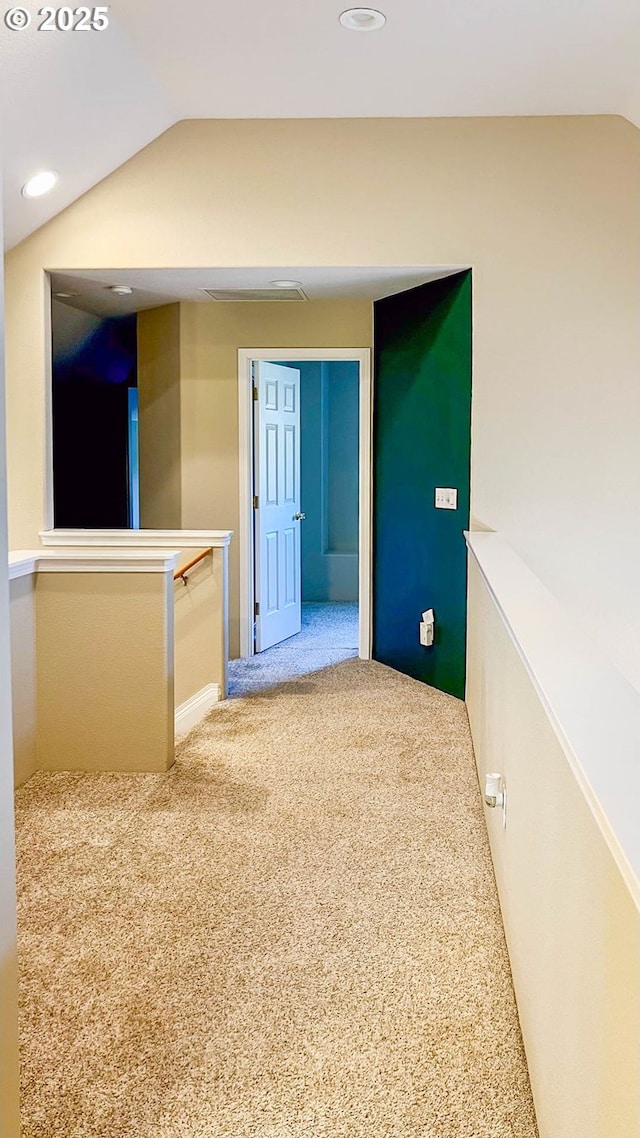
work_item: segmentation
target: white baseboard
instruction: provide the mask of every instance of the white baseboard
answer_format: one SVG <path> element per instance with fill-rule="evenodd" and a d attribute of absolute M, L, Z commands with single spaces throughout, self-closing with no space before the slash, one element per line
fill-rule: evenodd
<path fill-rule="evenodd" d="M 175 712 L 175 733 L 176 737 L 186 734 L 204 718 L 208 712 L 221 698 L 221 689 L 219 684 L 208 684 L 193 696 L 178 707 Z"/>

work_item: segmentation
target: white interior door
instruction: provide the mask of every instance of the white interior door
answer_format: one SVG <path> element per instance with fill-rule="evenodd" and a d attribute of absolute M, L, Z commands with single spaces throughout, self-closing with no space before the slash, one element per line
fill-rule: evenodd
<path fill-rule="evenodd" d="M 301 631 L 301 558 L 300 525 L 304 517 L 300 512 L 300 372 L 293 368 L 257 360 L 254 365 L 254 390 L 257 394 L 254 403 L 254 473 L 255 599 L 255 648 L 258 653 Z"/>

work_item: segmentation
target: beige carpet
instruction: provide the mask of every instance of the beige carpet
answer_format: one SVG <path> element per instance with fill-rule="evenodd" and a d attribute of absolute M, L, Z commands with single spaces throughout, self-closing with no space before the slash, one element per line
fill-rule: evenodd
<path fill-rule="evenodd" d="M 220 705 L 182 745 L 179 760 L 167 776 L 38 774 L 18 794 L 24 1138 L 534 1138 L 536 1129 L 464 708 L 460 703 L 376 664 L 350 660 L 262 693 Z"/>

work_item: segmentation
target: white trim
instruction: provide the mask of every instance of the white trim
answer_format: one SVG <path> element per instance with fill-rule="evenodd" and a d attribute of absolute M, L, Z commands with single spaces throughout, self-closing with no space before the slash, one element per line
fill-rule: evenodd
<path fill-rule="evenodd" d="M 566 756 L 567 761 L 637 906 L 640 907 L 640 833 L 637 816 L 640 799 L 640 694 L 604 656 L 599 646 L 590 640 L 581 623 L 553 596 L 498 533 L 473 531 L 465 534 L 466 542 Z"/>
<path fill-rule="evenodd" d="M 152 547 L 158 550 L 164 546 L 184 548 L 223 548 L 229 545 L 234 531 L 220 530 L 187 530 L 77 529 L 53 529 L 41 531 L 39 535 L 42 545 L 49 548 L 66 547 L 102 548 L 121 547 Z"/>
<path fill-rule="evenodd" d="M 238 541 L 239 545 L 239 658 L 247 658 L 254 654 L 253 626 L 254 622 L 254 583 L 253 579 L 254 545 L 252 500 L 253 492 L 253 387 L 252 364 L 255 356 L 246 349 L 238 349 L 238 385 L 239 519 Z"/>
<path fill-rule="evenodd" d="M 366 350 L 366 358 L 359 359 L 359 554 L 359 658 L 369 660 L 372 654 L 372 587 L 373 565 L 372 538 L 373 516 L 373 468 L 372 464 L 373 442 L 373 393 L 370 350 Z"/>
<path fill-rule="evenodd" d="M 8 576 L 10 581 L 16 579 L 34 574 L 37 570 L 37 555 L 32 555 L 26 553 L 10 553 L 8 560 Z"/>
<path fill-rule="evenodd" d="M 43 308 L 44 360 L 45 390 L 44 395 L 45 435 L 45 448 L 43 516 L 45 527 L 54 527 L 54 481 L 53 458 L 53 350 L 51 277 L 49 272 L 43 271 Z"/>
<path fill-rule="evenodd" d="M 222 594 L 223 616 L 223 644 L 222 648 L 223 674 L 223 683 L 220 698 L 226 698 L 228 691 L 229 634 L 229 547 L 225 546 L 222 553 L 223 569 L 223 585 Z"/>
<path fill-rule="evenodd" d="M 86 573 L 173 573 L 180 550 L 135 550 L 121 549 L 111 552 L 107 550 L 75 549 L 64 548 L 30 551 L 13 551 L 9 553 L 9 578 L 13 579 L 35 573 L 67 572 Z"/>
<path fill-rule="evenodd" d="M 240 348 L 238 354 L 239 529 L 238 533 L 240 574 L 240 658 L 253 656 L 253 613 L 254 609 L 252 477 L 253 457 L 253 402 L 251 365 L 255 360 L 287 361 L 302 360 L 332 361 L 347 360 L 359 363 L 359 658 L 371 659 L 372 546 L 372 402 L 371 350 L 367 348 L 290 348 Z"/>
<path fill-rule="evenodd" d="M 175 712 L 175 737 L 181 736 L 187 733 L 201 721 L 215 704 L 221 700 L 221 690 L 220 685 L 211 683 L 207 685 L 177 708 Z"/>

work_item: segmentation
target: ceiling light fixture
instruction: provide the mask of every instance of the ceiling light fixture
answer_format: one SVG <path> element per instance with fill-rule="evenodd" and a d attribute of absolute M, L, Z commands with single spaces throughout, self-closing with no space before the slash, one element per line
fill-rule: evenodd
<path fill-rule="evenodd" d="M 119 296 L 127 296 L 133 294 L 133 288 L 129 286 L 123 285 L 114 285 L 112 286 L 107 286 L 107 290 Z"/>
<path fill-rule="evenodd" d="M 284 289 L 301 288 L 301 282 L 294 280 L 280 279 L 269 282 L 271 286 Z"/>
<path fill-rule="evenodd" d="M 377 30 L 383 27 L 386 22 L 386 16 L 380 11 L 369 8 L 353 8 L 342 12 L 339 18 L 341 25 L 349 30 L 364 32 Z"/>
<path fill-rule="evenodd" d="M 43 171 L 33 176 L 26 182 L 22 188 L 22 195 L 27 198 L 34 198 L 42 196 L 52 190 L 58 181 L 58 174 L 52 171 Z"/>
<path fill-rule="evenodd" d="M 56 298 L 64 299 L 77 297 L 79 294 L 75 292 L 57 292 L 54 294 Z"/>

